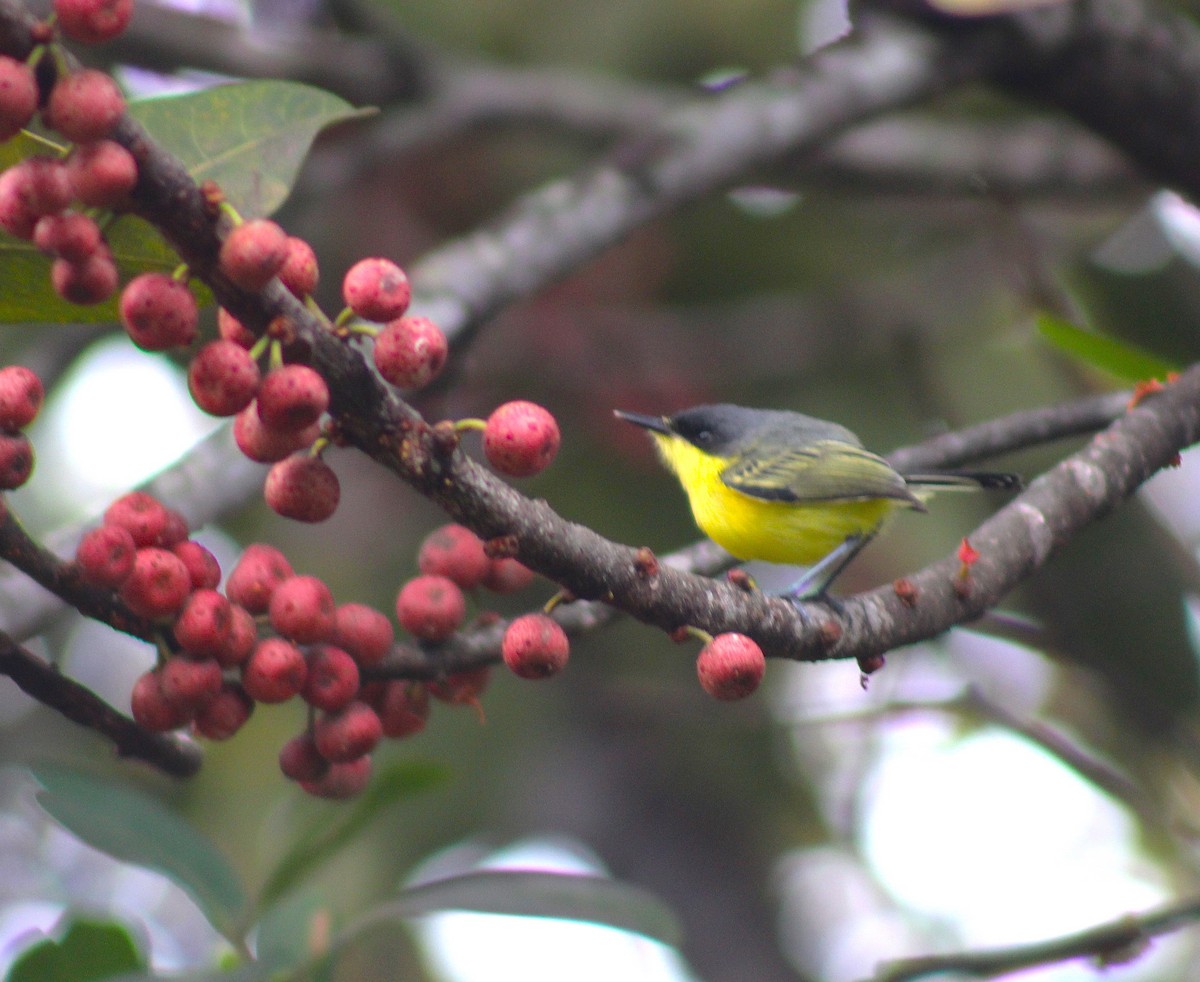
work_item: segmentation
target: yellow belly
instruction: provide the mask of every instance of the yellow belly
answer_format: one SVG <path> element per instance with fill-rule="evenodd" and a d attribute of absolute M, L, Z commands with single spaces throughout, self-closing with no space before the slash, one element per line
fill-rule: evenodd
<path fill-rule="evenodd" d="M 848 500 L 800 504 L 766 501 L 748 496 L 720 484 L 710 483 L 689 495 L 694 517 L 699 527 L 712 539 L 737 558 L 743 560 L 761 560 L 777 564 L 809 565 L 818 561 L 852 535 L 874 533 L 899 502 L 893 499 Z"/>

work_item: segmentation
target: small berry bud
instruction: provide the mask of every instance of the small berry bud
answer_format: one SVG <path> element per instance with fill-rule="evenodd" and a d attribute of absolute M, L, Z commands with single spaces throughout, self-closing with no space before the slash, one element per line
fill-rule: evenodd
<path fill-rule="evenodd" d="M 126 331 L 136 346 L 145 351 L 163 351 L 189 345 L 195 339 L 198 319 L 198 306 L 186 284 L 164 273 L 146 273 L 138 276 L 129 282 L 121 293 L 120 306 L 121 319 Z"/>
<path fill-rule="evenodd" d="M 380 611 L 361 603 L 347 603 L 336 608 L 334 643 L 349 653 L 360 666 L 371 666 L 380 663 L 390 650 L 394 642 L 394 630 L 390 620 Z"/>
<path fill-rule="evenodd" d="M 515 477 L 531 476 L 545 469 L 554 459 L 560 444 L 559 428 L 553 416 L 543 408 L 528 401 L 513 401 L 498 407 L 487 420 L 483 437 L 483 449 L 488 460 L 497 471 Z"/>
<path fill-rule="evenodd" d="M 315 423 L 327 409 L 329 404 L 329 391 L 325 380 L 313 369 L 305 365 L 288 364 L 269 372 L 262 380 L 256 399 L 257 413 L 266 427 L 281 431 L 296 431 L 305 429 Z"/>
<path fill-rule="evenodd" d="M 261 377 L 259 368 L 246 349 L 232 341 L 220 339 L 205 344 L 191 361 L 188 370 L 188 387 L 193 399 L 202 410 L 215 416 L 233 416 L 248 406 L 257 391 Z"/>
<path fill-rule="evenodd" d="M 335 606 L 332 594 L 324 582 L 315 576 L 292 576 L 279 583 L 271 595 L 268 614 L 271 626 L 279 635 L 299 644 L 310 644 L 331 640 L 335 627 Z"/>
<path fill-rule="evenodd" d="M 373 359 L 381 375 L 390 383 L 401 388 L 418 389 L 427 385 L 442 371 L 448 356 L 448 343 L 442 331 L 426 317 L 409 316 L 390 321 L 376 336 L 373 351 Z"/>
<path fill-rule="evenodd" d="M 268 544 L 253 543 L 248 545 L 230 574 L 225 586 L 225 593 L 232 602 L 243 607 L 252 615 L 264 614 L 268 610 L 272 594 L 280 583 L 293 576 L 294 572 L 283 553 Z"/>
<path fill-rule="evenodd" d="M 378 322 L 390 321 L 401 316 L 407 308 L 411 297 L 411 290 L 407 276 L 400 267 L 390 260 L 382 258 L 367 258 L 359 261 L 345 274 L 342 287 L 345 303 L 356 315 L 367 320 Z"/>
<path fill-rule="evenodd" d="M 700 682 L 706 692 L 719 700 L 736 700 L 748 696 L 758 688 L 765 672 L 765 659 L 761 648 L 749 637 L 736 633 L 719 634 L 701 650 L 697 662 L 697 671 Z"/>
<path fill-rule="evenodd" d="M 221 306 L 218 310 L 218 332 L 221 338 L 231 341 L 248 350 L 254 347 L 257 337 L 236 318 Z"/>
<path fill-rule="evenodd" d="M 569 653 L 569 642 L 561 626 L 545 614 L 535 613 L 516 618 L 509 625 L 504 634 L 501 651 L 504 662 L 519 677 L 529 679 L 540 679 L 556 674 L 565 666 Z"/>
<path fill-rule="evenodd" d="M 60 78 L 54 85 L 43 118 L 47 125 L 72 142 L 86 143 L 102 139 L 108 135 L 125 110 L 125 100 L 115 81 L 103 72 L 92 69 L 85 69 Z"/>
<path fill-rule="evenodd" d="M 401 626 L 417 637 L 431 641 L 443 641 L 452 635 L 465 619 L 466 607 L 462 592 L 454 582 L 443 576 L 433 575 L 421 575 L 407 582 L 399 592 L 396 601 L 396 613 Z"/>
<path fill-rule="evenodd" d="M 301 651 L 293 644 L 280 638 L 267 638 L 258 643 L 242 667 L 242 684 L 249 696 L 259 702 L 275 704 L 283 702 L 299 694 L 304 686 L 307 675 L 307 663 Z"/>
<path fill-rule="evenodd" d="M 11 430 L 22 430 L 35 419 L 44 400 L 44 388 L 38 375 L 24 366 L 11 365 L 0 369 L 0 428 Z"/>
<path fill-rule="evenodd" d="M 284 286 L 295 296 L 302 299 L 312 294 L 316 287 L 319 279 L 319 269 L 316 255 L 311 246 L 303 239 L 290 235 L 287 239 L 287 255 L 278 275 Z"/>
<path fill-rule="evenodd" d="M 422 573 L 447 577 L 464 590 L 471 589 L 481 584 L 491 568 L 491 562 L 485 554 L 483 544 L 475 534 L 465 527 L 457 524 L 447 524 L 430 533 L 421 544 L 418 555 L 418 566 Z"/>
<path fill-rule="evenodd" d="M 278 274 L 288 256 L 287 235 L 279 225 L 267 219 L 256 219 L 244 223 L 231 231 L 222 244 L 219 256 L 219 264 L 222 272 L 233 282 L 247 290 L 259 290 Z"/>
<path fill-rule="evenodd" d="M 98 586 L 116 590 L 133 571 L 137 547 L 128 529 L 113 525 L 103 525 L 86 533 L 81 540 L 76 550 L 75 561 L 83 578 L 88 582 Z"/>
<path fill-rule="evenodd" d="M 382 728 L 379 717 L 374 710 L 364 702 L 359 701 L 351 703 L 340 711 L 323 716 L 316 721 L 314 728 L 314 739 L 319 753 L 327 760 L 334 763 L 351 761 L 369 753 L 379 742 L 382 736 Z"/>
<path fill-rule="evenodd" d="M 287 458 L 274 464 L 268 473 L 264 488 L 264 497 L 269 507 L 279 515 L 299 521 L 313 523 L 325 521 L 335 512 L 340 498 L 340 485 L 334 471 L 322 459 L 305 454 Z"/>

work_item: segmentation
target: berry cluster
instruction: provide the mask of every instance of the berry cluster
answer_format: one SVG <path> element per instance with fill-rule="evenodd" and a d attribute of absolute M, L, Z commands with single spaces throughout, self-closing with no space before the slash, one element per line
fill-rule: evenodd
<path fill-rule="evenodd" d="M 8 366 L 0 370 L 0 490 L 10 490 L 22 486 L 32 473 L 34 455 L 31 443 L 22 431 L 36 418 L 44 399 L 44 391 L 41 381 L 35 373 L 21 366 Z"/>

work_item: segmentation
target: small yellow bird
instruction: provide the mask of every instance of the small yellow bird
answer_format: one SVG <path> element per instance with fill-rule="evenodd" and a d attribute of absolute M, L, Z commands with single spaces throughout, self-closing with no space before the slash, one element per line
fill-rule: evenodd
<path fill-rule="evenodd" d="M 676 475 L 688 496 L 695 521 L 704 533 L 738 559 L 793 565 L 815 565 L 785 593 L 795 597 L 820 596 L 897 507 L 925 511 L 923 499 L 936 490 L 1020 489 L 1020 479 L 1011 473 L 955 472 L 901 475 L 881 457 L 864 449 L 858 437 L 843 426 L 798 413 L 721 404 L 697 406 L 666 417 L 616 411 L 615 416 L 649 430 L 665 465 Z"/>

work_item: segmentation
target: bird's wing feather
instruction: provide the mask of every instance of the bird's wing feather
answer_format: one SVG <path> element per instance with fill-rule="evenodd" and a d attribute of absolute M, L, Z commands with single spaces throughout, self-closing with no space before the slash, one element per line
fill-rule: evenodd
<path fill-rule="evenodd" d="M 815 441 L 803 447 L 746 453 L 720 473 L 721 480 L 730 488 L 759 499 L 789 502 L 809 502 L 893 498 L 915 503 L 916 499 L 903 479 L 881 458 L 862 448 L 840 441 Z"/>

